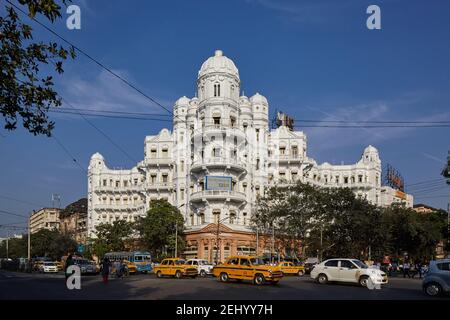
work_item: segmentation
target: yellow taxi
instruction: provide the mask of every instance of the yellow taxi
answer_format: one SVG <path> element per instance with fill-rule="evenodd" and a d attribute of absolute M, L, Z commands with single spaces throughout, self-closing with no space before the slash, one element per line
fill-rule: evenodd
<path fill-rule="evenodd" d="M 164 276 L 173 276 L 178 279 L 184 276 L 195 278 L 198 274 L 198 270 L 194 267 L 186 264 L 185 260 L 178 258 L 169 258 L 163 260 L 160 265 L 154 267 L 154 272 L 158 278 L 162 278 Z"/>
<path fill-rule="evenodd" d="M 213 269 L 213 275 L 218 278 L 222 282 L 227 282 L 231 279 L 234 279 L 238 281 L 249 280 L 257 285 L 261 285 L 267 282 L 271 284 L 277 284 L 283 276 L 283 274 L 278 266 L 268 266 L 263 263 L 262 259 L 252 256 L 234 256 L 227 259 L 225 263 L 216 265 Z"/>
<path fill-rule="evenodd" d="M 303 276 L 305 273 L 305 267 L 303 266 L 298 266 L 291 262 L 285 261 L 278 263 L 278 266 L 281 271 L 284 275 L 294 275 Z"/>

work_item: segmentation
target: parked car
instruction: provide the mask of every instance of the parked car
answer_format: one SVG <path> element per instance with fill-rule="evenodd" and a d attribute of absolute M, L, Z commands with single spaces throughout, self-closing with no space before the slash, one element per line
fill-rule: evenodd
<path fill-rule="evenodd" d="M 231 279 L 234 279 L 238 281 L 249 280 L 257 285 L 261 285 L 267 282 L 274 285 L 278 283 L 284 275 L 277 266 L 271 266 L 265 265 L 262 259 L 252 256 L 235 256 L 227 259 L 225 263 L 216 265 L 213 269 L 213 274 L 222 282 L 227 282 Z"/>
<path fill-rule="evenodd" d="M 154 271 L 157 277 L 160 278 L 164 276 L 173 276 L 178 279 L 182 278 L 184 276 L 195 278 L 198 274 L 197 268 L 190 265 L 187 265 L 185 260 L 177 258 L 169 258 L 163 260 L 160 265 L 154 267 Z"/>
<path fill-rule="evenodd" d="M 450 293 L 450 259 L 444 259 L 440 260 L 435 260 L 430 262 L 428 269 L 422 282 L 422 286 L 425 293 L 430 296 L 439 296 L 446 293 Z"/>
<path fill-rule="evenodd" d="M 79 266 L 80 268 L 81 274 L 97 274 L 99 273 L 99 269 L 95 263 L 86 259 L 74 259 L 74 264 Z"/>
<path fill-rule="evenodd" d="M 197 268 L 198 272 L 198 275 L 202 276 L 200 277 L 205 277 L 208 275 L 212 275 L 213 265 L 206 260 L 202 259 L 188 259 L 186 262 L 186 264 Z"/>
<path fill-rule="evenodd" d="M 40 265 L 40 269 L 39 271 L 43 273 L 57 273 L 58 271 L 58 267 L 56 263 L 54 262 L 45 261 Z"/>
<path fill-rule="evenodd" d="M 315 265 L 317 265 L 319 263 L 319 259 L 317 258 L 307 258 L 305 262 L 304 263 L 305 270 L 305 274 L 310 274 Z"/>
<path fill-rule="evenodd" d="M 367 287 L 369 279 L 376 285 L 387 284 L 388 280 L 386 273 L 378 269 L 370 268 L 360 260 L 354 259 L 341 258 L 339 259 L 328 259 L 316 265 L 312 270 L 310 276 L 321 284 L 324 284 L 330 281 L 357 283 L 364 287 Z"/>
<path fill-rule="evenodd" d="M 301 265 L 296 265 L 292 262 L 283 261 L 278 264 L 278 266 L 284 275 L 294 275 L 303 276 L 305 273 L 305 267 Z"/>

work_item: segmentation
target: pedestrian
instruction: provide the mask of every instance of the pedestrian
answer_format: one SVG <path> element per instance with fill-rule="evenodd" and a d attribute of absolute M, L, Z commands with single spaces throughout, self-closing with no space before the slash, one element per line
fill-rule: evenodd
<path fill-rule="evenodd" d="M 102 265 L 102 271 L 103 283 L 106 284 L 108 283 L 108 279 L 110 271 L 110 268 L 111 264 L 108 258 L 105 257 L 103 260 Z"/>
<path fill-rule="evenodd" d="M 416 266 L 417 271 L 420 279 L 422 279 L 423 267 L 421 262 L 419 261 Z"/>
<path fill-rule="evenodd" d="M 408 278 L 411 278 L 410 271 L 410 263 L 408 262 L 404 262 L 403 265 L 403 276 L 405 279 L 407 275 Z"/>
<path fill-rule="evenodd" d="M 65 277 L 67 281 L 67 278 L 73 273 L 68 273 L 68 269 L 72 264 L 73 266 L 74 262 L 72 254 L 69 254 L 69 255 L 66 260 L 65 263 L 64 271 L 65 273 Z"/>

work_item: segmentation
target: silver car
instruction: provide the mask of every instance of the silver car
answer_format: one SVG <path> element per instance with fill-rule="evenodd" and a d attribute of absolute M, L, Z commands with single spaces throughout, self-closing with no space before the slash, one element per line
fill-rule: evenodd
<path fill-rule="evenodd" d="M 425 293 L 430 296 L 437 296 L 441 295 L 445 293 L 450 293 L 450 259 L 443 259 L 439 260 L 431 261 L 427 273 L 426 273 L 422 283 L 422 286 Z"/>

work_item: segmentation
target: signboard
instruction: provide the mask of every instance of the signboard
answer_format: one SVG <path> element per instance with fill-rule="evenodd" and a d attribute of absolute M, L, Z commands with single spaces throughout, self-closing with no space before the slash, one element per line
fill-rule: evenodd
<path fill-rule="evenodd" d="M 384 178 L 383 184 L 391 187 L 395 189 L 403 192 L 405 191 L 404 187 L 405 185 L 404 180 L 400 173 L 393 167 L 389 164 L 387 164 L 385 173 Z"/>
<path fill-rule="evenodd" d="M 404 192 L 400 191 L 397 190 L 395 195 L 398 199 L 399 198 L 403 200 L 406 200 L 406 194 Z"/>
<path fill-rule="evenodd" d="M 83 244 L 79 244 L 77 247 L 77 252 L 80 253 L 84 253 L 85 249 L 85 246 Z"/>
<path fill-rule="evenodd" d="M 232 179 L 231 177 L 219 176 L 206 176 L 205 179 L 205 190 L 229 191 L 233 190 L 232 189 Z"/>

